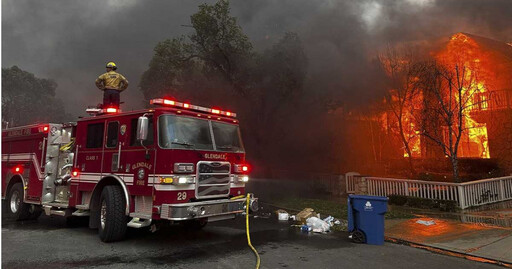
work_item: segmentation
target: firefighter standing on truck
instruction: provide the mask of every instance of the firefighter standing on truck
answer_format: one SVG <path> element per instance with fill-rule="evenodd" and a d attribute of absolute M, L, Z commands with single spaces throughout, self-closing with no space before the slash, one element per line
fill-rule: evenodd
<path fill-rule="evenodd" d="M 110 106 L 114 106 L 119 108 L 120 102 L 120 93 L 125 90 L 128 86 L 128 80 L 122 75 L 114 71 L 117 69 L 115 62 L 108 62 L 106 65 L 106 70 L 107 72 L 99 76 L 97 80 L 95 81 L 96 85 L 99 89 L 104 91 L 103 103 L 103 107 Z"/>

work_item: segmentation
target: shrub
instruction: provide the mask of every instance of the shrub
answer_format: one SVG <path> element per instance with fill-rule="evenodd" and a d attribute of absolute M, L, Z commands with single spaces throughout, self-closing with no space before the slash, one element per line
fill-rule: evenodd
<path fill-rule="evenodd" d="M 436 200 L 436 203 L 438 203 L 438 208 L 442 211 L 450 212 L 454 212 L 457 211 L 458 206 L 456 201 L 438 200 Z"/>
<path fill-rule="evenodd" d="M 408 197 L 407 201 L 407 205 L 411 207 L 413 207 L 425 209 L 430 209 L 434 208 L 435 204 L 433 200 L 421 198 L 413 197 Z"/>
<path fill-rule="evenodd" d="M 434 209 L 436 208 L 442 211 L 453 212 L 457 211 L 458 207 L 457 203 L 455 201 L 439 200 L 429 199 L 414 197 L 406 197 L 406 204 L 411 207 L 425 209 Z M 390 197 L 390 202 L 391 200 L 391 195 Z"/>
<path fill-rule="evenodd" d="M 408 197 L 400 195 L 390 195 L 389 198 L 389 204 L 401 206 L 405 205 L 407 203 Z"/>

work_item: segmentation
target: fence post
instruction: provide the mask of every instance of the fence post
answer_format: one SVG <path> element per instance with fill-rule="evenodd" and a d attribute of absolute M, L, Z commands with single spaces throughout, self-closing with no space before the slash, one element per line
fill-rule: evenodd
<path fill-rule="evenodd" d="M 370 194 L 368 192 L 368 182 L 366 178 L 367 177 L 361 177 L 360 186 L 360 191 L 363 192 L 361 193 L 366 195 Z"/>
<path fill-rule="evenodd" d="M 505 180 L 501 179 L 499 181 L 499 200 L 501 201 L 505 200 L 505 192 L 504 181 Z"/>
<path fill-rule="evenodd" d="M 458 195 L 459 205 L 461 209 L 465 209 L 466 207 L 464 191 L 464 186 L 460 185 L 457 185 L 457 189 Z"/>
<path fill-rule="evenodd" d="M 409 188 L 408 183 L 406 180 L 404 183 L 405 192 L 405 196 L 409 196 Z"/>
<path fill-rule="evenodd" d="M 353 184 L 353 176 L 348 173 L 346 174 L 345 175 L 345 181 L 346 190 L 347 194 L 354 193 L 354 188 L 352 184 Z"/>
<path fill-rule="evenodd" d="M 354 176 L 354 193 L 360 195 L 367 195 L 368 193 L 368 189 L 366 177 L 362 176 Z"/>

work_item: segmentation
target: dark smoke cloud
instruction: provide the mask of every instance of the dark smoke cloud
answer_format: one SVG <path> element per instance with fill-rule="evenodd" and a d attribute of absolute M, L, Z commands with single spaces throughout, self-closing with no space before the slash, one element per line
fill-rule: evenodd
<path fill-rule="evenodd" d="M 383 1 L 361 0 L 253 0 L 249 1 L 232 1 L 232 14 L 237 16 L 241 25 L 259 50 L 269 47 L 288 31 L 298 32 L 302 39 L 309 58 L 312 90 L 336 92 L 348 102 L 359 103 L 374 95 L 373 81 L 368 75 L 368 60 L 374 57 L 376 50 L 389 43 L 402 42 L 414 42 L 444 38 L 456 32 L 467 32 L 509 42 L 512 40 L 512 0 L 413 0 Z M 71 113 L 82 114 L 85 104 L 95 104 L 101 102 L 101 95 L 92 82 L 104 70 L 103 65 L 110 60 L 117 61 L 121 71 L 132 83 L 123 98 L 126 102 L 125 110 L 139 108 L 142 97 L 136 86 L 152 55 L 152 49 L 158 41 L 190 32 L 190 28 L 182 26 L 189 24 L 189 16 L 197 11 L 197 6 L 206 1 L 182 0 L 165 1 L 149 0 L 100 0 L 84 1 L 54 0 L 40 1 L 18 0 L 3 0 L 2 5 L 2 67 L 16 65 L 39 76 L 53 78 L 59 83 L 58 95 L 67 103 L 66 108 Z"/>
<path fill-rule="evenodd" d="M 165 1 L 105 0 L 82 1 L 52 0 L 48 1 L 10 0 L 2 2 L 2 67 L 16 65 L 39 76 L 55 79 L 59 83 L 58 94 L 67 103 L 66 109 L 73 114 L 83 114 L 86 105 L 94 105 L 102 101 L 101 92 L 94 86 L 94 81 L 98 75 L 105 71 L 105 63 L 112 60 L 118 64 L 120 72 L 126 76 L 131 83 L 130 87 L 123 95 L 125 110 L 141 108 L 142 94 L 136 89 L 140 76 L 147 67 L 153 53 L 153 49 L 158 41 L 187 33 L 190 29 L 181 25 L 189 24 L 189 16 L 197 10 L 197 6 L 205 1 Z"/>

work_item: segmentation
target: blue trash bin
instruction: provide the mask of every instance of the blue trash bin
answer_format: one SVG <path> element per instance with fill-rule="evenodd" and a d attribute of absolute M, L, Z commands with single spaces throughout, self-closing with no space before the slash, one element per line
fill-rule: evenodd
<path fill-rule="evenodd" d="M 349 195 L 348 200 L 348 229 L 354 242 L 371 244 L 376 245 L 382 245 L 384 242 L 384 215 L 387 211 L 387 205 L 388 197 L 357 195 Z"/>

